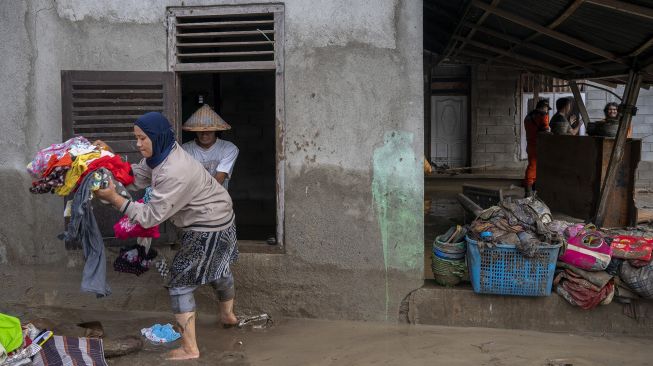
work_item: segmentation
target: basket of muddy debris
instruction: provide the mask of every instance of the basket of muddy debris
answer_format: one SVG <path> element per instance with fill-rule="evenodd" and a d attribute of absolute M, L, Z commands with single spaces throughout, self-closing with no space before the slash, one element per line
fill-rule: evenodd
<path fill-rule="evenodd" d="M 493 247 L 486 247 L 480 250 L 477 241 L 466 236 L 467 246 L 467 259 L 470 275 L 470 279 L 475 293 L 526 296 L 550 296 L 558 254 L 561 245 L 541 245 L 534 256 L 530 258 L 523 256 L 513 244 L 497 244 Z"/>

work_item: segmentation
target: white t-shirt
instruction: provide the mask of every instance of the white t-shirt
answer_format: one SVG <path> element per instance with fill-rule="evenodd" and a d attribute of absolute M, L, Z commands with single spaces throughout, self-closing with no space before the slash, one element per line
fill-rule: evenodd
<path fill-rule="evenodd" d="M 228 188 L 228 183 L 233 171 L 233 168 L 239 152 L 238 148 L 232 143 L 228 141 L 218 139 L 215 144 L 207 149 L 201 147 L 193 140 L 182 145 L 183 149 L 187 152 L 203 165 L 206 170 L 213 176 L 214 176 L 219 172 L 227 173 L 227 177 L 223 183 L 224 188 Z"/>

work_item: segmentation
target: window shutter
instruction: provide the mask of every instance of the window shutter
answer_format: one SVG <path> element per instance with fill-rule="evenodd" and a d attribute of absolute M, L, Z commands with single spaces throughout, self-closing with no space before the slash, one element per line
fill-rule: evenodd
<path fill-rule="evenodd" d="M 200 70 L 211 71 L 234 70 L 250 71 L 259 70 L 275 70 L 279 64 L 282 45 L 277 41 L 283 38 L 283 5 L 246 5 L 244 6 L 220 6 L 196 8 L 170 8 L 168 14 L 168 24 L 170 48 L 169 62 L 172 69 L 176 71 L 196 71 Z"/>
<path fill-rule="evenodd" d="M 133 132 L 134 121 L 142 114 L 153 111 L 161 112 L 166 116 L 179 136 L 176 114 L 176 95 L 174 74 L 170 72 L 110 71 L 75 71 L 65 70 L 61 72 L 62 100 L 62 135 L 64 140 L 81 135 L 92 141 L 99 139 L 104 140 L 115 152 L 132 163 L 140 161 L 142 157 L 137 148 Z M 121 216 L 119 212 L 105 205 L 94 202 L 94 211 L 106 246 L 122 246 L 132 244 L 136 240 L 122 241 L 114 237 L 113 226 Z M 174 238 L 168 224 L 164 223 L 160 227 L 161 237 L 153 243 L 168 243 Z M 65 246 L 69 249 L 81 248 L 80 243 L 67 242 Z M 142 197 L 143 191 L 134 193 L 134 199 Z"/>
<path fill-rule="evenodd" d="M 63 70 L 62 75 L 62 113 L 63 129 L 62 134 L 64 139 L 81 135 L 92 141 L 98 138 L 107 142 L 118 152 L 123 153 L 138 152 L 133 135 L 133 122 L 142 114 L 153 111 L 161 112 L 167 117 L 175 129 L 177 128 L 175 106 L 174 74 L 169 72 L 111 71 L 73 71 Z"/>

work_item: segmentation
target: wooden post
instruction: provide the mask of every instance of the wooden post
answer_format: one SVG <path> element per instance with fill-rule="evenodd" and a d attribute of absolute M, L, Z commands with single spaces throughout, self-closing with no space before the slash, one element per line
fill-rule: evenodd
<path fill-rule="evenodd" d="M 622 159 L 628 132 L 631 124 L 634 106 L 637 100 L 642 79 L 642 75 L 630 70 L 628 81 L 625 88 L 621 106 L 622 114 L 616 138 L 607 169 L 605 178 L 603 182 L 598 206 L 596 215 L 595 224 L 600 228 L 603 224 L 607 208 L 607 201 L 616 183 L 616 178 L 617 170 Z"/>
<path fill-rule="evenodd" d="M 583 121 L 587 129 L 588 125 L 590 122 L 589 116 L 586 107 L 582 98 L 580 92 L 579 88 L 575 80 L 570 81 L 570 86 L 575 99 L 577 105 L 581 114 Z"/>

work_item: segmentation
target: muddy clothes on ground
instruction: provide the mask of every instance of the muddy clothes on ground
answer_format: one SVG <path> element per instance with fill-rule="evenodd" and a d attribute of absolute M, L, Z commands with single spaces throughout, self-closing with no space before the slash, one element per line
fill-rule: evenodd
<path fill-rule="evenodd" d="M 486 245 L 493 245 L 499 243 L 515 245 L 521 254 L 527 257 L 533 257 L 542 244 L 559 244 L 563 239 L 556 232 L 548 228 L 547 224 L 552 223 L 550 209 L 540 200 L 536 196 L 522 199 L 512 200 L 503 200 L 498 206 L 494 206 L 483 211 L 479 216 L 470 226 L 471 235 L 478 240 L 480 249 Z M 481 233 L 488 232 L 492 235 L 484 235 L 484 239 L 481 239 Z"/>

